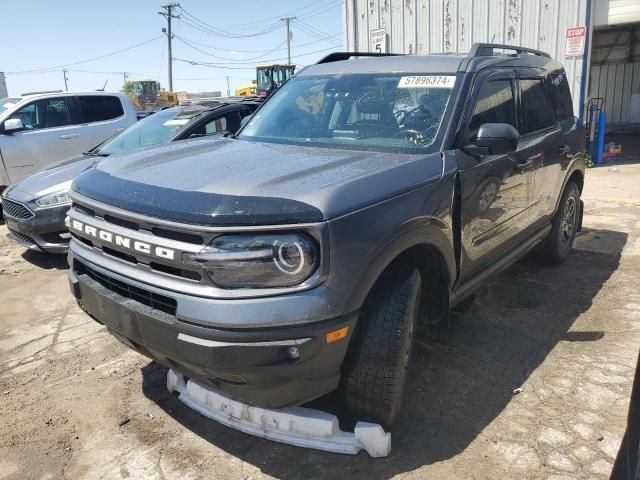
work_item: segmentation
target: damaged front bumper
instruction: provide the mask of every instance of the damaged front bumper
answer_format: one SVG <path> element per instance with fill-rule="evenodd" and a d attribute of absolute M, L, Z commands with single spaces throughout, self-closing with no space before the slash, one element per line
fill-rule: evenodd
<path fill-rule="evenodd" d="M 297 446 L 344 454 L 356 454 L 363 449 L 372 457 L 385 457 L 391 452 L 391 434 L 384 431 L 380 425 L 366 422 L 357 422 L 353 433 L 340 430 L 337 417 L 329 413 L 305 407 L 291 407 L 279 409 L 267 409 L 244 404 L 193 380 L 186 380 L 182 374 L 170 369 L 167 376 L 167 387 L 170 392 L 180 392 L 179 399 L 188 406 L 202 414 L 227 426 L 249 434 L 279 442 Z"/>

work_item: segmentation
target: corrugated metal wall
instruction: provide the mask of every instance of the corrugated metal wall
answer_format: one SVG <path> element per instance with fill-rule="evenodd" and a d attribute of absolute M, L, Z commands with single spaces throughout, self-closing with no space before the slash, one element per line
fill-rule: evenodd
<path fill-rule="evenodd" d="M 619 63 L 615 64 L 591 65 L 590 97 L 604 97 L 604 109 L 607 114 L 607 123 L 616 123 L 639 122 L 638 113 L 632 106 L 636 104 L 632 99 L 632 95 L 640 95 L 640 63 Z"/>
<path fill-rule="evenodd" d="M 597 28 L 593 33 L 589 90 L 589 97 L 599 97 L 604 98 L 604 109 L 607 113 L 607 123 L 628 123 L 640 121 L 639 105 L 640 99 L 640 24 L 631 23 Z"/>
<path fill-rule="evenodd" d="M 582 58 L 565 58 L 565 34 L 567 27 L 585 26 L 586 0 L 345 0 L 344 22 L 345 34 L 345 47 L 349 50 L 370 51 L 369 32 L 374 29 L 384 28 L 388 36 L 388 52 L 419 54 L 453 51 L 466 52 L 474 42 L 491 42 L 518 45 L 544 50 L 564 64 L 573 94 L 575 112 L 578 108 L 582 63 Z"/>
<path fill-rule="evenodd" d="M 601 24 L 611 25 L 634 22 L 640 22 L 640 1 L 636 0 L 610 0 L 606 1 L 600 0 L 596 0 L 596 5 L 600 8 L 605 9 L 606 15 L 606 22 L 602 22 Z"/>

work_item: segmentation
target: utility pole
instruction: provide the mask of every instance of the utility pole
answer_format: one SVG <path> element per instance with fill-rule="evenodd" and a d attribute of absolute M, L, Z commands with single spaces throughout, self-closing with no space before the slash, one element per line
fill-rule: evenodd
<path fill-rule="evenodd" d="M 286 17 L 279 19 L 284 22 L 286 26 L 287 38 L 288 63 L 289 64 L 291 64 L 291 39 L 290 24 L 291 20 L 294 20 L 298 18 L 296 17 Z"/>
<path fill-rule="evenodd" d="M 229 82 L 230 78 L 229 76 L 226 76 L 227 86 L 227 96 L 229 97 L 231 95 L 230 90 L 230 86 Z"/>
<path fill-rule="evenodd" d="M 127 83 L 127 77 L 128 77 L 126 72 L 123 72 L 123 85 Z"/>
<path fill-rule="evenodd" d="M 65 86 L 65 91 L 68 91 L 68 83 L 67 70 L 65 69 L 62 70 L 63 74 Z"/>
<path fill-rule="evenodd" d="M 161 8 L 165 11 L 157 13 L 163 16 L 167 19 L 167 26 L 166 30 L 168 43 L 168 75 L 169 91 L 173 91 L 172 61 L 172 38 L 171 21 L 174 17 L 177 19 L 181 17 L 172 14 L 173 9 L 181 5 L 178 3 L 168 3 L 170 4 L 161 5 Z M 163 28 L 163 33 L 165 30 Z"/>

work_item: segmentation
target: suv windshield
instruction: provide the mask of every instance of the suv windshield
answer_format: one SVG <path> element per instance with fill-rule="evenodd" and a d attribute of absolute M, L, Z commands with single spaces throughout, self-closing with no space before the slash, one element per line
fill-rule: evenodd
<path fill-rule="evenodd" d="M 162 143 L 167 141 L 171 138 L 188 123 L 191 119 L 176 119 L 175 117 L 182 110 L 179 108 L 173 108 L 157 112 L 139 121 L 125 130 L 94 149 L 93 153 L 105 155 L 110 155 L 125 152 L 142 147 Z"/>
<path fill-rule="evenodd" d="M 249 140 L 297 144 L 311 144 L 374 150 L 413 150 L 418 146 L 432 146 L 439 130 L 456 80 L 455 75 L 431 75 L 381 73 L 377 74 L 349 74 L 314 76 L 300 76 L 292 78 L 268 100 L 241 132 L 240 137 Z"/>

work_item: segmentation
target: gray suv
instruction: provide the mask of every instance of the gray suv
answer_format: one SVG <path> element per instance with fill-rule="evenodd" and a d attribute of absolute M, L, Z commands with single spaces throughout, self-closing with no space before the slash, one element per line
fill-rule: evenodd
<path fill-rule="evenodd" d="M 543 52 L 505 45 L 475 44 L 469 54 L 411 56 L 335 53 L 298 73 L 260 107 L 237 136 L 213 143 L 185 142 L 112 158 L 78 176 L 71 187 L 72 207 L 69 213 L 71 288 L 81 307 L 124 343 L 155 360 L 248 403 L 272 408 L 301 404 L 337 389 L 346 408 L 355 418 L 390 425 L 399 413 L 416 330 L 425 327 L 434 331 L 447 322 L 449 309 L 470 295 L 483 282 L 532 250 L 543 264 L 557 265 L 568 257 L 583 214 L 580 199 L 584 176 L 584 131 L 574 115 L 564 68 Z"/>

